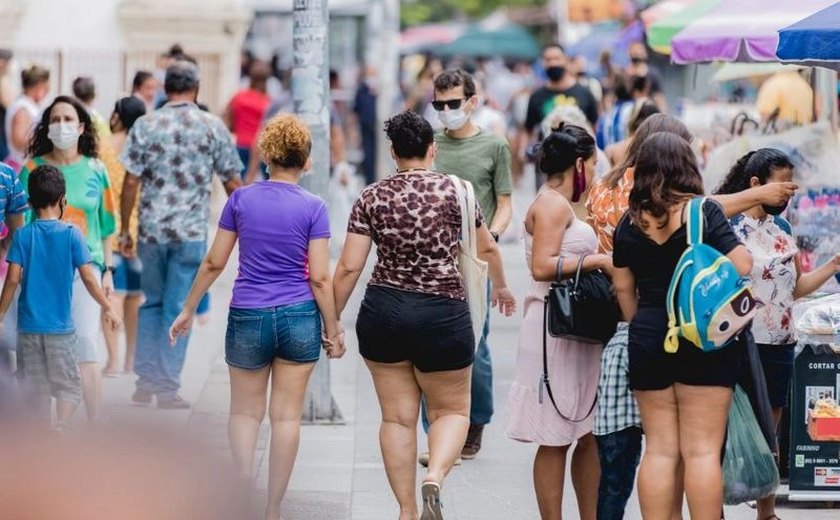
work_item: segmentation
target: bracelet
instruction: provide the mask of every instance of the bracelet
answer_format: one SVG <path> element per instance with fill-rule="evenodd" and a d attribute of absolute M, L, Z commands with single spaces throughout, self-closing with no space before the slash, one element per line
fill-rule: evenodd
<path fill-rule="evenodd" d="M 116 271 L 116 267 L 112 265 L 110 266 L 106 266 L 102 273 L 103 277 L 106 273 L 109 273 L 114 274 Z"/>

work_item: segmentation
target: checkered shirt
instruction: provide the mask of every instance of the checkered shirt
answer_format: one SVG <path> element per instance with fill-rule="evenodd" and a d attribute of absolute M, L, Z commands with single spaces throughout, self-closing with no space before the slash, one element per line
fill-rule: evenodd
<path fill-rule="evenodd" d="M 594 435 L 605 435 L 618 432 L 632 426 L 641 427 L 640 413 L 635 399 L 629 386 L 629 364 L 628 347 L 629 325 L 625 323 L 619 323 L 616 334 L 603 349 L 601 361 L 601 372 L 598 393 L 598 402 L 595 419 L 594 430 Z"/>

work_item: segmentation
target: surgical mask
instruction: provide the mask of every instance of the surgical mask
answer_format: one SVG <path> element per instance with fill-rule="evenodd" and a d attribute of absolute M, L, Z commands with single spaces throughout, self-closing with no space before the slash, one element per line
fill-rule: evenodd
<path fill-rule="evenodd" d="M 60 150 L 68 150 L 77 144 L 80 134 L 78 124 L 74 123 L 53 123 L 49 125 L 48 132 L 48 137 L 55 147 Z"/>
<path fill-rule="evenodd" d="M 545 72 L 547 76 L 550 81 L 555 82 L 560 81 L 564 77 L 566 72 L 566 68 L 562 66 L 552 66 L 554 67 L 548 67 Z"/>
<path fill-rule="evenodd" d="M 437 113 L 439 120 L 446 129 L 453 130 L 459 130 L 465 126 L 469 120 L 469 116 L 463 108 L 452 110 L 445 110 Z"/>

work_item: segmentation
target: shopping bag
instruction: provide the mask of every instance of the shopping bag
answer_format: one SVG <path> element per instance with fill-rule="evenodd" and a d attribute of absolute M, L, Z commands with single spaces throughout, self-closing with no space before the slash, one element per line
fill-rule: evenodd
<path fill-rule="evenodd" d="M 477 252 L 477 232 L 475 224 L 477 216 L 476 201 L 473 186 L 468 182 L 463 182 L 457 177 L 449 175 L 455 185 L 461 210 L 461 227 L 460 250 L 458 259 L 460 272 L 463 280 L 466 297 L 469 307 L 475 338 L 476 348 L 482 336 L 487 316 L 488 305 L 487 296 L 488 272 L 488 264 L 479 258 Z"/>
<path fill-rule="evenodd" d="M 728 505 L 735 505 L 769 496 L 775 492 L 779 485 L 779 474 L 775 459 L 764 437 L 754 414 L 748 397 L 740 386 L 736 386 L 729 416 L 723 465 L 724 483 L 724 502 Z"/>
<path fill-rule="evenodd" d="M 765 376 L 758 348 L 751 331 L 744 331 L 741 335 L 746 345 L 746 363 L 740 379 L 739 384 L 748 397 L 757 421 L 772 453 L 778 453 L 778 442 L 775 423 L 772 412 L 772 406 L 770 402 Z"/>

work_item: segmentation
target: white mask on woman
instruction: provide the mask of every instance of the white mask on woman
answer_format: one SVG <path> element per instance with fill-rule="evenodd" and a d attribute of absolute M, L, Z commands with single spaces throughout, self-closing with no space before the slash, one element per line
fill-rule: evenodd
<path fill-rule="evenodd" d="M 68 150 L 77 144 L 79 138 L 81 133 L 77 123 L 60 122 L 49 124 L 48 137 L 56 148 L 63 151 Z"/>

